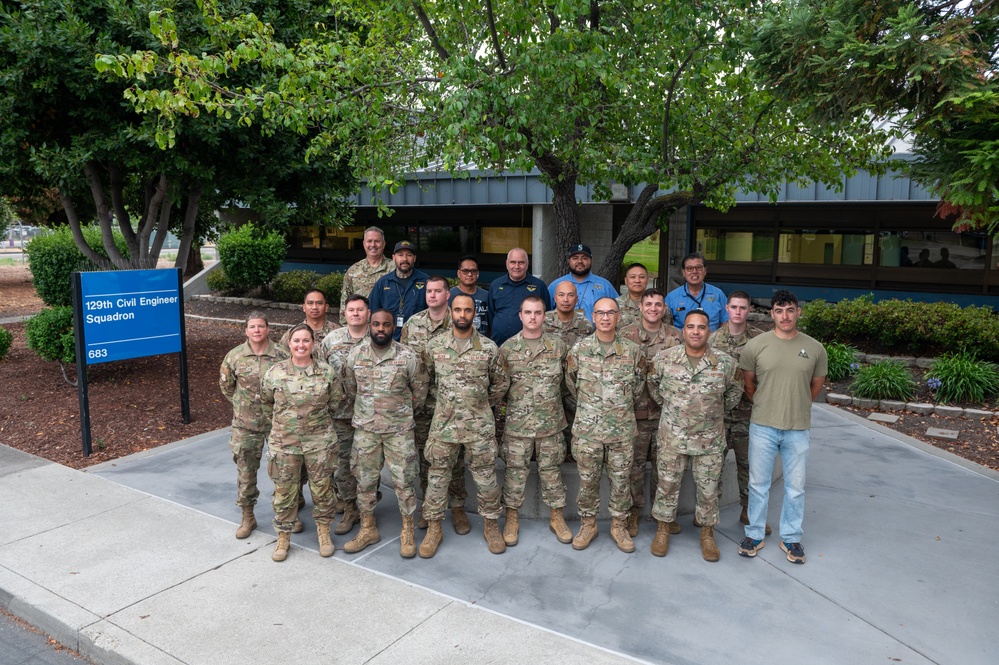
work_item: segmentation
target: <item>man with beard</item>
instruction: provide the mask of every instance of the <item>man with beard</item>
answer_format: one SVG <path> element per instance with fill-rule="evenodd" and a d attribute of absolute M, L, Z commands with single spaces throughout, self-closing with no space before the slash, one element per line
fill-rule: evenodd
<path fill-rule="evenodd" d="M 478 282 L 479 275 L 478 260 L 473 255 L 468 255 L 461 258 L 457 272 L 459 284 L 450 290 L 451 297 L 462 293 L 472 296 L 476 304 L 476 316 L 473 324 L 481 335 L 490 336 L 488 316 L 488 291 L 479 287 Z"/>
<path fill-rule="evenodd" d="M 431 340 L 424 352 L 424 360 L 437 391 L 437 401 L 425 454 L 430 464 L 427 492 L 424 502 L 424 515 L 428 522 L 428 530 L 418 552 L 423 559 L 433 557 L 442 541 L 441 522 L 443 518 L 452 468 L 462 446 L 467 450 L 467 463 L 476 484 L 479 514 L 485 519 L 484 534 L 491 553 L 500 554 L 507 548 L 499 530 L 500 500 L 495 469 L 497 452 L 494 417 L 491 407 L 499 403 L 509 388 L 509 377 L 506 364 L 495 343 L 479 334 L 472 325 L 475 314 L 475 302 L 469 295 L 457 295 L 451 301 L 452 331 Z"/>
<path fill-rule="evenodd" d="M 369 303 L 371 310 L 387 309 L 395 314 L 395 339 L 398 341 L 403 325 L 415 313 L 426 309 L 425 290 L 427 275 L 421 271 L 415 270 L 416 254 L 414 245 L 408 241 L 400 241 L 394 246 L 393 257 L 396 269 L 380 278 L 372 289 Z"/>
<path fill-rule="evenodd" d="M 578 298 L 577 307 L 582 309 L 586 318 L 596 323 L 593 319 L 593 308 L 596 301 L 604 297 L 615 299 L 615 306 L 617 306 L 616 299 L 619 295 L 616 287 L 604 278 L 591 272 L 592 258 L 592 253 L 588 245 L 578 244 L 570 247 L 568 262 L 570 272 L 552 282 L 549 286 L 549 295 L 554 300 L 557 287 L 560 283 L 570 280 L 576 285 Z"/>
<path fill-rule="evenodd" d="M 358 552 L 380 540 L 374 513 L 382 463 L 389 468 L 403 521 L 400 537 L 400 555 L 406 559 L 416 556 L 414 521 L 416 506 L 415 489 L 417 456 L 413 434 L 415 424 L 413 414 L 426 397 L 429 379 L 421 361 L 413 350 L 394 341 L 394 317 L 392 312 L 382 309 L 371 315 L 370 339 L 354 348 L 347 357 L 344 368 L 344 385 L 348 403 L 352 404 L 352 424 L 356 430 L 350 468 L 357 479 L 357 490 L 362 526 L 355 538 L 345 544 L 344 551 L 350 553 Z"/>

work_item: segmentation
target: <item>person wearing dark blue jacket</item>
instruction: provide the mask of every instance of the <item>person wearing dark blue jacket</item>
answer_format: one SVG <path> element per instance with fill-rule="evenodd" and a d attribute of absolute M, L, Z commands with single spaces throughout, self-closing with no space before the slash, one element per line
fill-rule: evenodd
<path fill-rule="evenodd" d="M 394 246 L 393 259 L 395 263 L 395 270 L 381 277 L 373 286 L 370 297 L 370 311 L 384 308 L 392 312 L 395 318 L 395 340 L 399 340 L 403 324 L 414 314 L 427 308 L 425 296 L 427 275 L 421 271 L 415 270 L 416 254 L 414 245 L 408 241 L 400 241 Z"/>
<path fill-rule="evenodd" d="M 552 309 L 551 301 L 547 287 L 543 281 L 528 272 L 529 262 L 527 252 L 521 248 L 515 248 L 508 252 L 506 263 L 508 274 L 493 281 L 490 286 L 487 302 L 490 335 L 498 346 L 522 330 L 522 323 L 519 317 L 521 303 L 528 296 L 537 296 L 542 299 L 546 311 Z"/>

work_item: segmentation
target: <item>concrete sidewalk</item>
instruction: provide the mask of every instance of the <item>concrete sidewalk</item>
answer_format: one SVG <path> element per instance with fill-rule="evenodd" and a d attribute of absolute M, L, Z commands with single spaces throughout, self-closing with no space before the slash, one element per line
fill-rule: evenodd
<path fill-rule="evenodd" d="M 340 550 L 350 536 L 334 537 L 338 550 L 332 560 L 319 557 L 311 519 L 285 564 L 269 561 L 274 540 L 267 503 L 257 504 L 260 529 L 245 541 L 235 540 L 234 471 L 223 430 L 79 472 L 0 446 L 0 605 L 100 663 L 238 663 L 279 661 L 353 663 L 626 663 L 894 663 L 994 663 L 999 644 L 994 625 L 999 602 L 999 574 L 990 545 L 999 528 L 999 475 L 825 405 L 815 405 L 805 524 L 806 566 L 788 564 L 773 536 L 755 561 L 736 556 L 738 507 L 724 509 L 717 533 L 723 559 L 712 565 L 701 560 L 696 531 L 686 516 L 665 560 L 649 555 L 653 524 L 644 522 L 632 556 L 618 552 L 602 522 L 600 537 L 583 553 L 557 542 L 540 519 L 523 523 L 520 543 L 501 556 L 489 555 L 475 515 L 472 534 L 459 538 L 445 522 L 445 540 L 435 559 L 402 560 L 398 553 L 399 515 L 389 491 L 376 509 L 383 542 L 354 556 Z M 778 523 L 780 488 L 774 488 L 769 521 Z M 261 496 L 269 496 L 270 486 L 261 472 Z"/>

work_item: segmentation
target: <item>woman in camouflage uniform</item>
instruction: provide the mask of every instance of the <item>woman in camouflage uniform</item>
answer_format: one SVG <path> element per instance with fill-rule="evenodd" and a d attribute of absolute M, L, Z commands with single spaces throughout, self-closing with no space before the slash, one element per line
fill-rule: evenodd
<path fill-rule="evenodd" d="M 291 534 L 299 509 L 300 477 L 304 466 L 308 471 L 310 492 L 313 499 L 313 516 L 316 522 L 321 556 L 332 556 L 335 549 L 330 537 L 330 522 L 334 519 L 336 497 L 327 461 L 329 440 L 334 437 L 332 415 L 344 397 L 341 381 L 330 366 L 313 358 L 314 334 L 310 327 L 303 323 L 292 328 L 289 335 L 291 358 L 275 365 L 265 375 L 261 385 L 261 399 L 272 407 L 273 415 L 268 454 L 268 472 L 275 485 L 273 502 L 275 515 L 274 524 L 278 539 L 272 559 L 280 562 L 287 558 Z"/>

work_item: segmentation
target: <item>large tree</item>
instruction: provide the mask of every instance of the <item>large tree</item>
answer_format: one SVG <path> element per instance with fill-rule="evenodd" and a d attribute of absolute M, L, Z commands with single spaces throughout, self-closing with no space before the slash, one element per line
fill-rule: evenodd
<path fill-rule="evenodd" d="M 749 68 L 752 27 L 771 11 L 773 3 L 732 0 L 643 2 L 636 0 L 566 0 L 525 3 L 521 0 L 473 2 L 394 0 L 372 3 L 359 0 L 337 3 L 338 18 L 363 29 L 345 32 L 334 25 L 314 40 L 291 46 L 277 41 L 264 21 L 246 15 L 215 23 L 240 45 L 228 52 L 204 56 L 162 29 L 168 55 L 146 52 L 106 61 L 124 75 L 139 78 L 169 71 L 175 75 L 172 89 L 134 92 L 131 97 L 140 108 L 159 112 L 161 140 L 169 141 L 185 114 L 230 112 L 244 121 L 317 131 L 314 152 L 334 151 L 351 162 L 355 175 L 377 190 L 398 185 L 405 172 L 432 166 L 460 174 L 469 163 L 497 171 L 538 169 L 552 190 L 558 245 L 564 249 L 578 241 L 576 185 L 588 184 L 605 193 L 612 182 L 641 186 L 636 204 L 598 273 L 614 280 L 629 246 L 654 232 L 669 213 L 689 204 L 705 203 L 723 209 L 732 205 L 741 186 L 775 197 L 786 180 L 814 179 L 838 186 L 844 173 L 884 155 L 885 138 L 856 117 L 814 126 L 805 122 L 806 113 L 754 79 Z M 235 86 L 231 80 L 249 65 L 262 73 L 253 85 Z"/>
<path fill-rule="evenodd" d="M 776 11 L 761 24 L 754 50 L 754 66 L 784 98 L 805 108 L 814 123 L 838 122 L 845 118 L 888 119 L 911 139 L 916 160 L 902 164 L 906 172 L 941 199 L 941 214 L 956 214 L 955 226 L 997 232 L 999 222 L 999 1 L 986 0 L 798 0 L 776 4 Z"/>
<path fill-rule="evenodd" d="M 328 216 L 340 208 L 346 175 L 335 162 L 321 155 L 306 163 L 308 137 L 292 132 L 262 134 L 223 114 L 189 117 L 177 124 L 174 150 L 163 151 L 156 141 L 154 123 L 123 98 L 126 82 L 100 73 L 93 65 L 98 54 L 123 54 L 140 50 L 165 51 L 159 39 L 149 31 L 149 12 L 171 8 L 178 29 L 188 43 L 207 53 L 233 45 L 217 42 L 195 0 L 81 0 L 71 3 L 54 0 L 25 0 L 0 4 L 0 146 L 0 190 L 22 202 L 41 199 L 56 190 L 80 251 L 99 264 L 103 262 L 83 240 L 80 227 L 97 218 L 111 263 L 120 268 L 155 267 L 167 231 L 172 229 L 182 238 L 176 265 L 184 268 L 193 245 L 207 233 L 212 217 L 202 211 L 236 203 L 252 206 L 268 220 L 279 224 L 298 214 Z M 316 25 L 327 17 L 327 5 L 319 0 L 238 0 L 229 4 L 238 11 L 258 11 L 279 29 L 278 36 L 296 42 L 307 37 Z M 115 227 L 123 233 L 128 247 L 127 255 L 120 252 L 111 239 Z M 166 85 L 167 74 L 148 83 Z"/>

